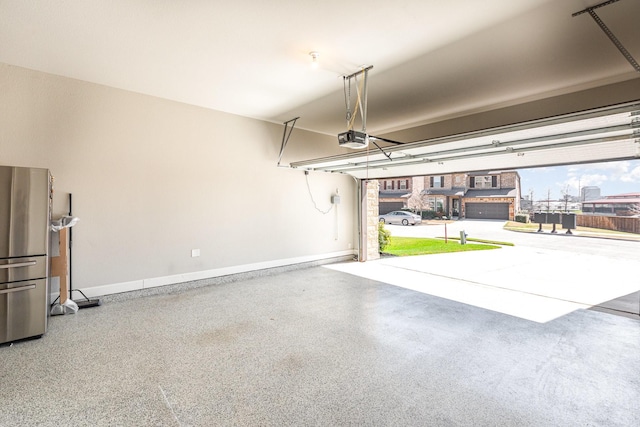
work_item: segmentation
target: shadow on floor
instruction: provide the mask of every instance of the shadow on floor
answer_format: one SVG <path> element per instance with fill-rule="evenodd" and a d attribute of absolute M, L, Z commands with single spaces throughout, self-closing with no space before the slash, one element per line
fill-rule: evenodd
<path fill-rule="evenodd" d="M 640 319 L 640 291 L 639 291 L 608 301 L 593 307 L 590 310 L 631 318 L 636 320 Z"/>

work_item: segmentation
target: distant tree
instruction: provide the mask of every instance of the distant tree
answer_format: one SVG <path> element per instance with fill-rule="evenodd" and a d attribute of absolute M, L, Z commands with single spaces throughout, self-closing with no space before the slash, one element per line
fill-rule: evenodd
<path fill-rule="evenodd" d="M 564 189 L 563 189 L 561 193 L 562 195 L 562 199 L 564 202 L 564 211 L 567 212 L 568 210 L 568 204 L 571 197 L 570 193 L 569 192 L 569 187 L 567 184 Z"/>
<path fill-rule="evenodd" d="M 547 212 L 549 212 L 551 211 L 550 207 L 551 195 L 551 191 L 549 187 L 547 190 L 547 196 L 546 200 L 547 208 Z"/>
<path fill-rule="evenodd" d="M 529 200 L 528 207 L 529 205 L 529 210 L 532 211 L 534 210 L 534 191 L 531 187 L 529 190 Z"/>
<path fill-rule="evenodd" d="M 412 193 L 407 202 L 407 206 L 408 208 L 420 213 L 420 216 L 427 205 L 426 197 L 430 191 L 428 190 L 420 191 L 415 189 Z"/>

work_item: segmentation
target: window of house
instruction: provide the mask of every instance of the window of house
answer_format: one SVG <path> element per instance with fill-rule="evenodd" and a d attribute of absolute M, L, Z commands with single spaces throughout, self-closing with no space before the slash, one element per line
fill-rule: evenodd
<path fill-rule="evenodd" d="M 443 188 L 444 184 L 444 176 L 433 176 L 431 177 L 430 178 L 430 187 L 433 188 Z"/>
<path fill-rule="evenodd" d="M 399 186 L 398 188 L 402 190 L 406 190 L 407 188 L 407 180 L 399 180 L 398 182 Z"/>
<path fill-rule="evenodd" d="M 428 210 L 435 211 L 435 205 L 436 207 L 435 201 L 436 201 L 435 197 L 428 197 L 427 202 Z"/>
<path fill-rule="evenodd" d="M 471 188 L 492 188 L 497 187 L 497 176 L 476 176 L 471 183 Z"/>
<path fill-rule="evenodd" d="M 445 202 L 444 198 L 436 196 L 432 196 L 427 198 L 427 208 L 432 211 L 443 212 L 444 212 L 444 208 Z"/>

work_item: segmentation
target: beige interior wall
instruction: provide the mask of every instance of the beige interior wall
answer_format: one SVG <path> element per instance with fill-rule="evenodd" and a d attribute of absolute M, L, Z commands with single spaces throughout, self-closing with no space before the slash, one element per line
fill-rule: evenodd
<path fill-rule="evenodd" d="M 302 171 L 276 167 L 282 136 L 283 126 L 6 65 L 0 63 L 0 164 L 49 168 L 55 178 L 54 216 L 67 213 L 68 192 L 73 194 L 73 214 L 81 219 L 73 231 L 73 284 L 77 289 L 248 264 L 332 254 L 350 250 L 356 242 L 356 184 L 350 176 L 312 173 L 306 177 Z M 338 146 L 334 138 L 295 129 L 281 163 L 334 154 Z M 331 208 L 330 197 L 338 191 L 342 202 L 326 215 L 318 211 Z M 201 257 L 191 257 L 191 249 L 200 249 Z"/>

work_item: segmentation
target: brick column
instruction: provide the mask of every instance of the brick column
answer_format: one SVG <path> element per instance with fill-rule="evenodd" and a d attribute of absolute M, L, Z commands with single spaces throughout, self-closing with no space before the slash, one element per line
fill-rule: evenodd
<path fill-rule="evenodd" d="M 367 260 L 372 260 L 379 259 L 378 230 L 379 204 L 379 182 L 376 180 L 370 180 L 365 182 L 366 188 L 366 204 L 365 208 L 367 252 Z"/>

